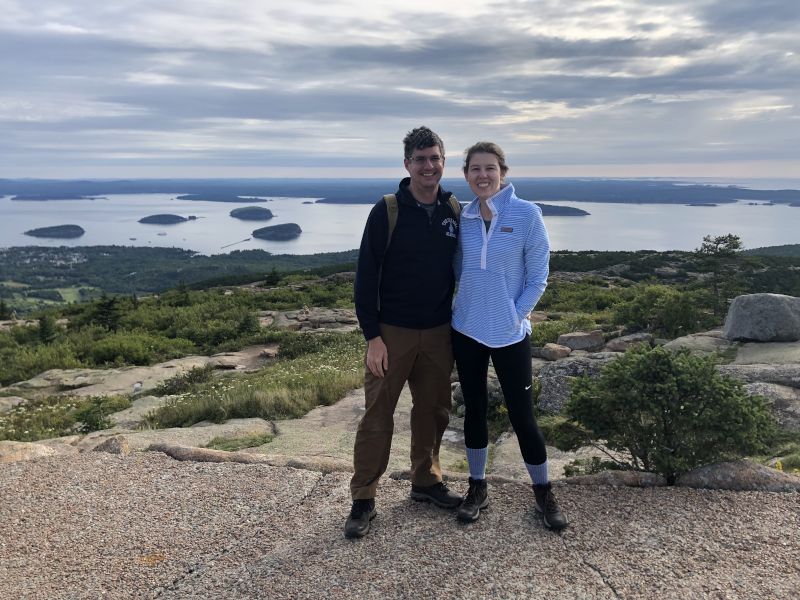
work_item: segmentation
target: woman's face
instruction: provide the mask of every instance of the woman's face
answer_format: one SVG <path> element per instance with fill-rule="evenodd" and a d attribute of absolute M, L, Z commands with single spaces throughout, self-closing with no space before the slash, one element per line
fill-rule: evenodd
<path fill-rule="evenodd" d="M 499 191 L 503 181 L 503 178 L 497 157 L 491 153 L 474 153 L 470 159 L 465 175 L 465 177 L 473 193 L 481 199 L 485 200 L 496 194 Z"/>

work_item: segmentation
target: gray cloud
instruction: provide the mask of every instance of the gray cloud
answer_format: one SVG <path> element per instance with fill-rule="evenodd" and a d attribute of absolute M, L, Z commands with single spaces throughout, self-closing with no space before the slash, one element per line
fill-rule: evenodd
<path fill-rule="evenodd" d="M 50 165 L 83 165 L 83 175 L 90 176 L 92 164 L 110 168 L 124 163 L 173 167 L 191 165 L 383 167 L 396 164 L 396 140 L 414 124 L 427 123 L 446 133 L 449 147 L 464 147 L 477 137 L 498 139 L 512 148 L 518 159 L 555 165 L 797 160 L 796 140 L 800 118 L 800 49 L 794 35 L 800 19 L 796 0 L 600 1 L 567 4 L 553 0 L 512 1 L 489 4 L 463 1 L 457 9 L 432 11 L 414 3 L 400 14 L 365 3 L 361 12 L 348 9 L 319 16 L 304 3 L 261 9 L 261 5 L 234 6 L 211 0 L 164 3 L 109 0 L 105 10 L 75 12 L 56 0 L 48 0 L 40 14 L 22 3 L 0 28 L 0 54 L 14 59 L 0 62 L 0 176 L 15 176 L 14 168 L 30 173 Z"/>

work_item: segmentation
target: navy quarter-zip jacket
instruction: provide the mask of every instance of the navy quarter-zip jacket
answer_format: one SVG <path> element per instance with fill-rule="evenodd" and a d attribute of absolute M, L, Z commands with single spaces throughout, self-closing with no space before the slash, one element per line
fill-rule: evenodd
<path fill-rule="evenodd" d="M 453 258 L 457 246 L 458 222 L 448 203 L 451 193 L 439 189 L 435 210 L 430 219 L 426 210 L 418 205 L 409 189 L 410 177 L 401 181 L 396 195 L 398 200 L 398 218 L 388 250 L 386 246 L 388 231 L 388 214 L 386 204 L 382 199 L 376 203 L 369 214 L 361 242 L 355 284 L 355 303 L 357 316 L 365 337 L 369 340 L 380 335 L 379 323 L 416 329 L 425 329 L 442 325 L 450 321 L 454 287 Z"/>

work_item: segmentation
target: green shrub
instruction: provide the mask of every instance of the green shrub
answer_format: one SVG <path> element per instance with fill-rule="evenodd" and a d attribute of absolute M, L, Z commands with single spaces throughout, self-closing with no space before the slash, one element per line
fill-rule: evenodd
<path fill-rule="evenodd" d="M 348 390 L 363 386 L 363 365 L 364 341 L 359 332 L 347 334 L 329 334 L 329 342 L 322 349 L 289 359 L 283 358 L 252 375 L 216 378 L 207 384 L 202 384 L 187 393 L 168 400 L 166 404 L 147 416 L 146 421 L 151 427 L 186 427 L 205 420 L 219 423 L 232 418 L 258 417 L 269 420 L 295 418 L 302 416 L 318 405 L 328 405 L 338 401 Z"/>
<path fill-rule="evenodd" d="M 210 381 L 213 375 L 214 367 L 207 364 L 207 365 L 195 367 L 185 372 L 176 375 L 164 381 L 155 387 L 151 394 L 156 396 L 160 396 L 181 394 L 190 391 L 199 384 Z"/>
<path fill-rule="evenodd" d="M 609 460 L 604 460 L 596 456 L 586 459 L 575 459 L 571 461 L 563 467 L 565 477 L 571 477 L 581 475 L 588 475 L 610 470 L 620 470 L 619 464 Z"/>
<path fill-rule="evenodd" d="M 188 340 L 179 338 L 175 339 L 169 339 L 157 335 L 141 332 L 120 332 L 111 334 L 95 343 L 91 349 L 89 358 L 95 365 L 114 364 L 123 364 L 146 365 L 191 354 L 195 351 L 194 345 Z"/>
<path fill-rule="evenodd" d="M 573 315 L 557 320 L 550 320 L 532 324 L 531 344 L 534 346 L 543 346 L 547 343 L 555 343 L 561 334 L 595 329 L 597 325 L 593 319 L 584 315 Z"/>
<path fill-rule="evenodd" d="M 10 413 L 0 416 L 0 440 L 11 440 L 28 442 L 105 429 L 111 425 L 108 416 L 130 406 L 130 400 L 121 396 L 80 398 L 72 396 L 50 396 L 32 400 L 14 408 Z"/>
<path fill-rule="evenodd" d="M 112 428 L 113 424 L 108 417 L 112 414 L 126 409 L 131 406 L 131 401 L 128 397 L 122 396 L 110 396 L 108 397 L 90 397 L 79 403 L 72 414 L 72 416 L 79 424 L 79 430 L 84 433 Z"/>
<path fill-rule="evenodd" d="M 326 348 L 333 346 L 341 342 L 342 338 L 342 334 L 334 333 L 300 333 L 286 336 L 280 342 L 278 353 L 279 358 L 284 359 L 290 359 L 295 358 L 309 354 L 320 352 Z"/>
<path fill-rule="evenodd" d="M 583 446 L 587 445 L 590 435 L 586 430 L 574 422 L 561 415 L 541 415 L 537 417 L 537 423 L 545 439 L 546 444 L 557 448 L 562 451 L 572 451 Z"/>
<path fill-rule="evenodd" d="M 604 368 L 599 378 L 593 380 L 586 378 L 576 381 L 565 413 L 590 431 L 594 439 L 601 440 L 609 449 L 630 453 L 630 468 L 661 473 L 672 483 L 681 474 L 701 465 L 764 451 L 775 432 L 775 421 L 764 398 L 748 396 L 738 381 L 721 376 L 716 370 L 713 358 L 692 356 L 688 351 L 673 353 L 660 347 L 652 348 L 636 346 Z"/>
<path fill-rule="evenodd" d="M 271 434 L 262 434 L 260 435 L 253 435 L 234 438 L 215 437 L 204 447 L 212 449 L 233 452 L 247 448 L 256 447 L 266 444 L 272 441 L 273 437 Z"/>
<path fill-rule="evenodd" d="M 715 321 L 712 313 L 704 307 L 704 297 L 702 292 L 683 292 L 665 285 L 640 285 L 626 290 L 626 300 L 615 305 L 612 310 L 614 322 L 632 330 L 647 330 L 671 338 L 677 337 L 705 329 L 714 325 Z"/>
<path fill-rule="evenodd" d="M 75 355 L 72 346 L 66 342 L 55 342 L 50 344 L 30 347 L 8 347 L 0 351 L 0 384 L 5 385 L 26 380 L 50 369 L 58 368 L 62 369 L 77 368 L 85 366 Z"/>

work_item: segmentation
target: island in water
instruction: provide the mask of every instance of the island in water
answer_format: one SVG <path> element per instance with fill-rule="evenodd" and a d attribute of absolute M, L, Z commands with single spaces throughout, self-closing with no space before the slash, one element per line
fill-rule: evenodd
<path fill-rule="evenodd" d="M 158 224 L 162 225 L 167 224 L 174 224 L 184 222 L 188 220 L 187 218 L 177 215 L 171 214 L 156 214 L 141 218 L 138 222 L 145 224 Z"/>
<path fill-rule="evenodd" d="M 106 197 L 98 196 L 88 196 L 77 194 L 60 194 L 56 195 L 52 194 L 26 194 L 24 195 L 17 195 L 12 197 L 12 201 L 39 201 L 62 200 L 92 200 L 107 199 Z"/>
<path fill-rule="evenodd" d="M 231 210 L 229 214 L 231 217 L 243 220 L 264 221 L 271 219 L 274 215 L 269 209 L 255 206 L 248 206 Z"/>
<path fill-rule="evenodd" d="M 543 204 L 537 202 L 536 204 L 540 207 L 543 216 L 587 216 L 591 214 L 587 211 L 574 207 Z"/>
<path fill-rule="evenodd" d="M 38 228 L 30 230 L 24 232 L 24 235 L 43 238 L 70 239 L 81 237 L 85 234 L 85 230 L 78 225 L 72 224 L 66 224 L 64 225 L 54 226 Z"/>
<path fill-rule="evenodd" d="M 253 197 L 243 197 L 238 195 L 216 194 L 186 194 L 175 197 L 179 200 L 202 201 L 217 202 L 246 203 L 267 202 L 267 200 L 263 198 Z"/>
<path fill-rule="evenodd" d="M 277 225 L 264 227 L 253 231 L 252 236 L 256 238 L 272 241 L 287 241 L 297 238 L 303 231 L 297 223 L 288 223 Z"/>

